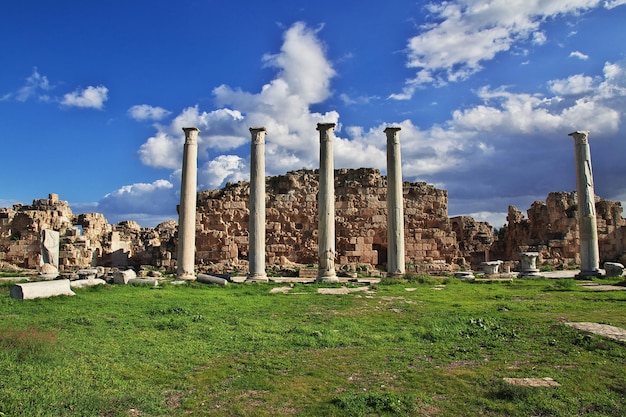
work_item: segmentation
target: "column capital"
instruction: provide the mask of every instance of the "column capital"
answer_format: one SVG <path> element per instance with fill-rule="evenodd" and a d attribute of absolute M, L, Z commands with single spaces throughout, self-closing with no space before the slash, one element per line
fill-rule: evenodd
<path fill-rule="evenodd" d="M 397 126 L 389 126 L 384 129 L 384 133 L 394 133 L 401 130 L 401 127 Z"/>
<path fill-rule="evenodd" d="M 570 133 L 567 135 L 573 137 L 576 141 L 580 141 L 582 143 L 587 143 L 588 139 L 589 131 L 577 131 Z"/>
<path fill-rule="evenodd" d="M 252 136 L 251 140 L 253 144 L 260 145 L 264 144 L 264 140 L 266 132 L 266 129 L 263 127 L 250 127 L 249 130 Z"/>
<path fill-rule="evenodd" d="M 197 140 L 198 134 L 200 131 L 198 128 L 194 127 L 183 127 L 182 130 L 184 131 L 185 135 L 185 144 L 197 144 Z"/>
<path fill-rule="evenodd" d="M 335 123 L 318 123 L 317 126 L 317 130 L 320 131 L 324 130 L 333 129 L 337 126 L 336 125 Z"/>

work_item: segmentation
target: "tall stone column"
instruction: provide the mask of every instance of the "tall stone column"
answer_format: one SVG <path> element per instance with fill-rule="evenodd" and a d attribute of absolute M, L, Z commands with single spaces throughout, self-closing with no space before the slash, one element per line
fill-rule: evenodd
<path fill-rule="evenodd" d="M 265 200 L 266 196 L 265 185 L 265 164 L 264 149 L 266 129 L 263 127 L 250 127 L 251 137 L 250 171 L 249 234 L 249 273 L 246 281 L 260 281 L 267 282 L 268 280 L 265 270 L 265 248 L 266 230 L 265 226 L 266 216 L 266 211 Z"/>
<path fill-rule="evenodd" d="M 576 131 L 568 135 L 574 137 L 575 145 L 576 175 L 578 206 L 578 210 L 581 269 L 580 276 L 600 276 L 599 263 L 599 253 L 594 187 L 590 151 L 588 140 L 589 131 Z"/>
<path fill-rule="evenodd" d="M 398 276 L 405 274 L 404 214 L 403 207 L 403 184 L 401 164 L 401 153 L 399 135 L 401 127 L 387 127 L 384 131 L 387 137 L 387 243 L 388 247 L 387 252 L 387 271 L 389 276 Z"/>
<path fill-rule="evenodd" d="M 323 282 L 338 282 L 335 270 L 334 262 L 335 258 L 335 233 L 334 180 L 333 139 L 334 123 L 318 123 L 317 129 L 320 133 L 320 154 L 319 177 L 318 208 L 318 262 L 319 266 L 317 280 Z"/>
<path fill-rule="evenodd" d="M 198 137 L 199 129 L 193 127 L 183 128 L 185 135 L 185 140 L 183 156 L 182 171 L 179 212 L 178 249 L 177 272 L 177 278 L 187 280 L 195 280 L 196 278 L 194 271 L 195 261 L 196 206 L 197 196 L 197 157 Z"/>

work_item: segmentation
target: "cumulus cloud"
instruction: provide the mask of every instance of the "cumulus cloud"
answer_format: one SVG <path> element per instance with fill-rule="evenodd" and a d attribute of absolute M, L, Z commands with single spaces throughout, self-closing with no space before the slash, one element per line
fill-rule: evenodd
<path fill-rule="evenodd" d="M 408 58 L 407 67 L 417 69 L 416 76 L 407 81 L 403 92 L 389 96 L 394 99 L 410 99 L 417 88 L 425 84 L 440 85 L 465 79 L 483 69 L 483 63 L 492 59 L 498 54 L 510 50 L 513 46 L 527 42 L 537 45 L 545 43 L 547 39 L 545 33 L 539 29 L 547 19 L 562 15 L 581 13 L 602 5 L 608 8 L 618 6 L 617 2 L 603 2 L 599 0 L 573 0 L 566 2 L 559 0 L 533 1 L 517 0 L 493 0 L 482 2 L 470 0 L 454 0 L 440 3 L 431 3 L 426 6 L 432 17 L 433 22 L 421 26 L 421 33 L 409 39 L 407 47 Z"/>
<path fill-rule="evenodd" d="M 212 189 L 217 188 L 225 182 L 234 182 L 241 181 L 249 177 L 244 169 L 246 166 L 244 158 L 234 155 L 221 155 L 206 163 L 199 173 L 199 180 L 202 185 Z"/>
<path fill-rule="evenodd" d="M 183 141 L 182 126 L 196 126 L 201 130 L 199 137 L 199 159 L 206 164 L 205 173 L 211 173 L 213 179 L 206 179 L 205 184 L 216 186 L 220 184 L 216 179 L 221 177 L 223 182 L 247 177 L 247 171 L 238 176 L 233 173 L 236 166 L 241 171 L 245 166 L 235 162 L 242 158 L 231 153 L 250 140 L 249 126 L 265 126 L 268 132 L 266 143 L 266 164 L 269 173 L 283 173 L 287 170 L 313 165 L 317 161 L 318 137 L 314 127 L 320 122 L 337 122 L 339 117 L 337 112 L 317 113 L 310 110 L 311 105 L 322 102 L 330 96 L 330 83 L 336 72 L 325 56 L 325 48 L 317 36 L 320 29 L 312 29 L 301 23 L 296 23 L 285 31 L 280 52 L 263 56 L 263 64 L 277 70 L 275 78 L 255 93 L 247 92 L 223 84 L 213 89 L 214 100 L 219 109 L 209 112 L 200 110 L 198 106 L 186 108 L 167 125 L 159 125 L 157 133 L 146 141 L 139 150 L 140 159 L 145 165 L 174 169 L 179 166 L 182 157 Z"/>
<path fill-rule="evenodd" d="M 140 105 L 135 105 L 131 107 L 128 111 L 128 115 L 132 118 L 139 121 L 144 121 L 148 120 L 157 121 L 162 119 L 168 116 L 171 112 L 167 110 L 160 107 L 151 106 L 146 104 Z"/>
<path fill-rule="evenodd" d="M 168 180 L 160 179 L 150 183 L 138 183 L 124 186 L 106 195 L 99 201 L 95 210 L 103 213 L 109 222 L 114 223 L 124 220 L 134 219 L 144 225 L 153 226 L 165 220 L 177 218 L 176 206 L 179 202 L 179 190 Z"/>
<path fill-rule="evenodd" d="M 102 109 L 104 103 L 108 98 L 108 89 L 104 86 L 92 87 L 94 86 L 89 86 L 82 90 L 78 89 L 71 93 L 66 93 L 61 101 L 62 105 L 70 107 L 78 107 L 87 108 Z"/>

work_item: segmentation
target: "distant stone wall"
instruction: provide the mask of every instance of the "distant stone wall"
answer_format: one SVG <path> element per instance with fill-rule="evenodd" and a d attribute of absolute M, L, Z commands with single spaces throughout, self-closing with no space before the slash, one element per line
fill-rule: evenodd
<path fill-rule="evenodd" d="M 32 205 L 17 204 L 10 208 L 0 208 L 0 260 L 24 268 L 36 269 L 40 266 L 41 250 L 41 232 L 45 229 L 57 230 L 60 234 L 59 251 L 59 272 L 69 272 L 95 265 L 112 266 L 138 266 L 144 264 L 170 267 L 176 263 L 171 254 L 175 249 L 176 222 L 166 222 L 155 228 L 140 228 L 136 222 L 122 222 L 116 226 L 110 225 L 101 213 L 93 213 L 74 215 L 66 201 L 59 200 L 57 194 L 50 194 L 48 199 L 34 200 Z"/>
<path fill-rule="evenodd" d="M 177 241 L 177 224 L 173 221 L 165 222 L 154 228 L 142 228 L 134 221 L 125 221 L 113 226 L 99 213 L 73 215 L 68 203 L 51 194 L 48 199 L 34 200 L 32 205 L 21 205 L 0 209 L 0 260 L 26 268 L 37 268 L 40 262 L 41 250 L 41 231 L 48 228 L 60 233 L 59 269 L 62 273 L 97 265 L 118 267 L 149 265 L 171 269 L 176 267 Z M 422 182 L 416 183 L 404 182 L 405 243 L 407 271 L 449 271 L 462 267 L 478 269 L 493 241 L 491 226 L 468 217 L 447 218 L 447 192 Z M 387 225 L 386 178 L 377 169 L 335 170 L 336 248 L 338 266 L 370 265 L 384 267 L 387 255 Z M 317 210 L 318 172 L 311 170 L 298 170 L 284 175 L 266 178 L 266 257 L 268 265 L 317 264 L 318 215 Z M 249 182 L 239 182 L 220 189 L 198 193 L 196 227 L 196 266 L 198 271 L 247 271 L 249 214 Z"/>
<path fill-rule="evenodd" d="M 461 217 L 452 222 L 447 216 L 447 192 L 424 183 L 404 182 L 405 241 L 407 270 L 423 267 L 430 269 L 445 269 L 453 265 L 463 265 L 475 258 L 479 261 L 493 241 L 490 225 Z M 355 264 L 385 265 L 387 253 L 387 226 L 386 179 L 377 169 L 341 169 L 335 171 L 336 248 L 338 265 Z M 317 208 L 318 172 L 313 170 L 299 170 L 266 179 L 266 259 L 269 264 L 292 262 L 304 264 L 317 264 L 317 237 L 318 219 Z M 247 206 L 250 192 L 248 182 L 239 182 L 218 190 L 205 191 L 198 194 L 196 255 L 197 263 L 206 265 L 215 262 L 228 262 L 236 264 L 241 260 L 247 260 L 249 211 Z M 464 233 L 463 251 L 459 248 L 455 227 Z"/>
<path fill-rule="evenodd" d="M 535 201 L 527 211 L 528 219 L 514 206 L 509 206 L 507 221 L 503 234 L 504 248 L 503 256 L 507 259 L 519 259 L 519 252 L 530 251 L 538 251 L 540 255 L 540 260 L 546 263 L 557 266 L 580 263 L 579 247 L 580 243 L 579 237 L 578 210 L 576 192 L 554 192 L 549 194 L 545 202 Z M 622 216 L 622 210 L 621 203 L 609 201 L 596 197 L 597 225 L 600 257 L 601 263 L 608 261 L 625 261 L 624 251 L 626 247 L 626 221 Z"/>

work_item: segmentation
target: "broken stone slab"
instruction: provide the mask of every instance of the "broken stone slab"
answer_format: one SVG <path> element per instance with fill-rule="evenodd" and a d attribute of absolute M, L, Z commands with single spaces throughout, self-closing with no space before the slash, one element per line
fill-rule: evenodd
<path fill-rule="evenodd" d="M 97 275 L 98 277 L 99 272 L 97 268 L 88 268 L 84 269 L 81 269 L 77 271 L 77 276 L 78 274 L 79 279 L 92 279 L 96 278 Z"/>
<path fill-rule="evenodd" d="M 122 271 L 117 271 L 113 273 L 113 282 L 116 284 L 121 284 L 123 285 L 128 284 L 129 280 L 138 278 L 134 270 L 130 269 Z"/>
<path fill-rule="evenodd" d="M 565 324 L 569 326 L 585 332 L 594 334 L 610 338 L 622 342 L 626 342 L 626 330 L 618 327 L 604 324 L 589 322 L 566 322 Z"/>
<path fill-rule="evenodd" d="M 58 280 L 24 283 L 16 284 L 10 288 L 10 296 L 15 299 L 22 300 L 41 298 L 47 298 L 55 296 L 64 295 L 71 296 L 75 295 L 70 286 L 70 280 L 65 279 L 63 280 Z"/>
<path fill-rule="evenodd" d="M 623 275 L 624 271 L 624 265 L 620 263 L 610 262 L 606 262 L 604 263 L 605 275 L 608 277 L 619 277 Z"/>
<path fill-rule="evenodd" d="M 93 278 L 91 279 L 82 279 L 71 281 L 70 282 L 70 286 L 73 288 L 80 288 L 106 284 L 106 281 L 102 279 L 98 278 Z"/>
<path fill-rule="evenodd" d="M 454 277 L 460 279 L 474 279 L 475 277 L 472 271 L 458 271 L 454 273 Z"/>
<path fill-rule="evenodd" d="M 159 281 L 155 279 L 154 279 L 132 278 L 134 279 L 129 279 L 127 282 L 128 285 L 140 285 L 151 286 L 155 287 L 158 286 Z"/>
<path fill-rule="evenodd" d="M 543 378 L 503 378 L 504 382 L 510 385 L 522 386 L 529 387 L 557 387 L 562 385 L 553 379 L 548 377 Z"/>
<path fill-rule="evenodd" d="M 197 278 L 197 282 L 208 284 L 227 285 L 228 281 L 224 278 L 212 275 L 204 274 L 198 274 Z"/>

